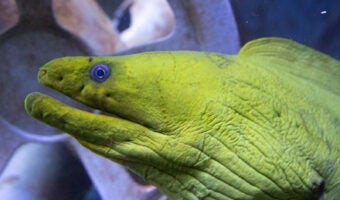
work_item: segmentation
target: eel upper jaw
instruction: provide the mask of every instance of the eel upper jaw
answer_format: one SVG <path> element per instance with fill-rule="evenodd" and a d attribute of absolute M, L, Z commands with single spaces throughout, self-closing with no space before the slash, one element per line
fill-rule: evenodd
<path fill-rule="evenodd" d="M 87 94 L 86 89 L 88 89 L 84 82 L 83 84 L 81 80 L 69 81 L 73 84 L 65 84 L 68 79 L 65 74 L 63 78 L 59 73 L 56 68 L 50 64 L 46 64 L 45 66 L 41 67 L 38 73 L 38 79 L 39 83 L 55 90 L 64 95 L 69 97 L 74 100 L 79 102 L 84 105 L 90 108 L 99 110 L 104 111 L 101 114 L 107 115 L 112 117 L 116 117 L 138 124 L 143 126 L 151 130 L 159 130 L 160 124 L 159 119 L 151 119 L 145 114 L 141 111 L 133 110 L 129 111 L 129 114 L 126 114 L 126 109 L 132 109 L 127 105 L 122 105 L 119 101 L 115 100 L 113 96 L 108 97 L 104 95 L 105 92 L 100 93 L 100 95 L 96 94 Z M 115 105 L 113 106 L 106 106 L 108 105 Z M 99 97 L 100 101 L 97 101 Z"/>

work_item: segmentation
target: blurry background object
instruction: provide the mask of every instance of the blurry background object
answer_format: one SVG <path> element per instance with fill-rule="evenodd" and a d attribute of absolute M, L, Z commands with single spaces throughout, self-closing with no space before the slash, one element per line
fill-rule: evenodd
<path fill-rule="evenodd" d="M 91 186 L 89 178 L 84 173 L 82 170 L 75 171 L 74 168 L 81 168 L 81 164 L 78 159 L 72 158 L 73 155 L 68 153 L 64 145 L 60 143 L 56 144 L 47 144 L 27 143 L 19 147 L 15 153 L 9 161 L 6 168 L 0 176 L 0 193 L 1 199 L 16 200 L 33 199 L 31 200 L 42 199 L 83 199 Z"/>
<path fill-rule="evenodd" d="M 4 1 L 0 1 L 0 34 L 4 33 L 5 32 L 9 29 L 13 27 L 17 22 L 19 18 L 18 13 L 18 11 L 14 0 L 2 0 Z"/>
<path fill-rule="evenodd" d="M 168 13 L 168 9 L 164 8 L 165 13 L 156 12 L 150 13 L 152 17 L 158 19 L 149 21 L 137 19 L 138 16 L 145 15 L 145 11 L 132 9 L 135 2 L 138 6 L 140 0 L 127 1 L 132 4 L 122 5 L 128 9 L 124 12 L 117 12 L 123 14 L 129 15 L 130 20 L 126 20 L 131 23 L 122 33 L 122 37 L 127 30 L 131 40 L 135 40 L 136 37 L 139 37 L 137 46 L 119 53 L 134 53 L 148 51 L 173 50 L 189 50 L 208 51 L 221 53 L 236 54 L 240 46 L 237 28 L 232 10 L 228 0 L 220 0 L 214 3 L 198 0 L 169 0 L 168 2 L 172 10 L 173 14 Z M 147 30 L 160 31 L 164 33 L 170 33 L 168 29 L 158 29 L 159 20 L 166 16 L 165 21 L 169 26 L 174 28 L 171 33 L 160 37 L 153 37 L 157 40 L 150 43 L 149 37 L 139 32 L 146 33 Z M 149 2 L 159 1 L 158 5 L 165 5 L 163 0 L 153 0 Z M 148 28 L 139 29 L 136 27 L 143 27 L 148 25 Z M 148 33 L 155 36 L 160 33 Z M 144 45 L 140 40 L 145 38 Z M 174 21 L 171 16 L 175 17 Z M 158 17 L 154 15 L 158 13 Z M 124 23 L 124 15 L 122 18 Z"/>
<path fill-rule="evenodd" d="M 93 0 L 54 0 L 53 2 L 52 0 L 53 12 L 58 26 L 67 31 L 78 38 L 89 47 L 92 55 L 108 55 L 120 50 L 125 47 L 124 46 L 117 32 L 112 25 L 111 19 L 104 13 L 99 5 Z"/>
<path fill-rule="evenodd" d="M 116 12 L 116 17 L 126 13 L 123 12 L 129 10 L 130 16 L 130 21 L 131 25 L 126 29 L 122 31 L 120 37 L 123 43 L 129 48 L 140 45 L 153 42 L 157 40 L 170 34 L 174 27 L 175 23 L 174 15 L 169 5 L 166 0 L 148 0 L 147 3 L 143 0 L 130 0 L 124 2 L 119 8 Z"/>

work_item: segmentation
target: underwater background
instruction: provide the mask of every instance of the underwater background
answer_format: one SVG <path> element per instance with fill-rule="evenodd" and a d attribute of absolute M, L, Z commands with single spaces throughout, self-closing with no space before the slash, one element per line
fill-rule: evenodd
<path fill-rule="evenodd" d="M 340 29 L 339 27 L 340 19 L 339 5 L 334 1 L 329 0 L 323 1 L 314 0 L 308 1 L 287 1 L 263 0 L 259 1 L 243 0 L 231 0 L 231 1 L 242 43 L 256 38 L 272 36 L 288 38 L 292 39 L 297 42 L 301 43 L 325 53 L 339 60 L 340 53 L 339 36 Z"/>
<path fill-rule="evenodd" d="M 325 0 L 278 1 L 274 0 L 220 0 L 212 1 L 192 0 L 188 1 L 180 0 L 154 0 L 150 1 L 136 0 L 117 1 L 107 0 L 92 1 L 88 0 L 0 0 L 0 110 L 1 114 L 0 133 L 0 198 L 11 199 L 77 199 L 81 200 L 112 199 L 167 199 L 159 191 L 146 183 L 135 175 L 116 165 L 87 151 L 73 141 L 59 136 L 60 132 L 30 118 L 23 109 L 23 100 L 28 93 L 34 91 L 43 91 L 54 96 L 58 94 L 38 84 L 36 77 L 39 67 L 53 58 L 74 55 L 104 55 L 127 54 L 146 51 L 169 50 L 187 50 L 210 51 L 229 54 L 236 54 L 240 46 L 253 39 L 272 36 L 288 38 L 323 52 L 340 60 L 340 5 L 337 1 Z M 64 97 L 57 97 L 73 105 L 90 110 Z"/>

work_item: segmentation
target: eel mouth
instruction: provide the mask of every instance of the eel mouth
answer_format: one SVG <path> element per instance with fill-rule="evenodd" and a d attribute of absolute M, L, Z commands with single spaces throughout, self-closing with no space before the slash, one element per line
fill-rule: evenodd
<path fill-rule="evenodd" d="M 148 128 L 132 121 L 123 119 L 119 117 L 99 114 L 89 112 L 75 108 L 63 103 L 62 102 L 47 95 L 38 92 L 34 92 L 27 95 L 25 99 L 25 108 L 28 114 L 34 118 L 62 131 L 67 133 L 76 139 L 81 144 L 96 153 L 102 155 L 122 164 L 127 163 L 142 162 L 140 158 L 144 150 L 145 146 L 143 141 L 154 139 L 156 144 L 160 143 L 160 141 L 168 139 L 167 136 L 151 130 Z M 141 155 L 135 157 L 133 153 L 137 153 Z M 135 149 L 132 153 L 131 149 Z"/>

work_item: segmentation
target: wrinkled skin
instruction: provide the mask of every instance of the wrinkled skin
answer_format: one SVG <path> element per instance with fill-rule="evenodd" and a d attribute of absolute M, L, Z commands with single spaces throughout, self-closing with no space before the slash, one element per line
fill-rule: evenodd
<path fill-rule="evenodd" d="M 66 57 L 53 60 L 41 68 L 38 77 L 40 82 L 88 106 L 105 111 L 109 115 L 88 113 L 68 106 L 48 96 L 38 93 L 29 94 L 25 101 L 26 110 L 32 116 L 75 137 L 85 147 L 130 169 L 155 185 L 171 199 L 335 199 L 340 196 L 340 105 L 340 63 L 330 57 L 288 40 L 273 38 L 252 41 L 243 47 L 238 55 L 232 56 L 201 52 L 154 52 L 123 56 L 101 57 Z M 92 80 L 89 74 L 91 67 L 99 63 L 107 64 L 111 68 L 111 73 L 107 80 L 100 83 Z"/>

